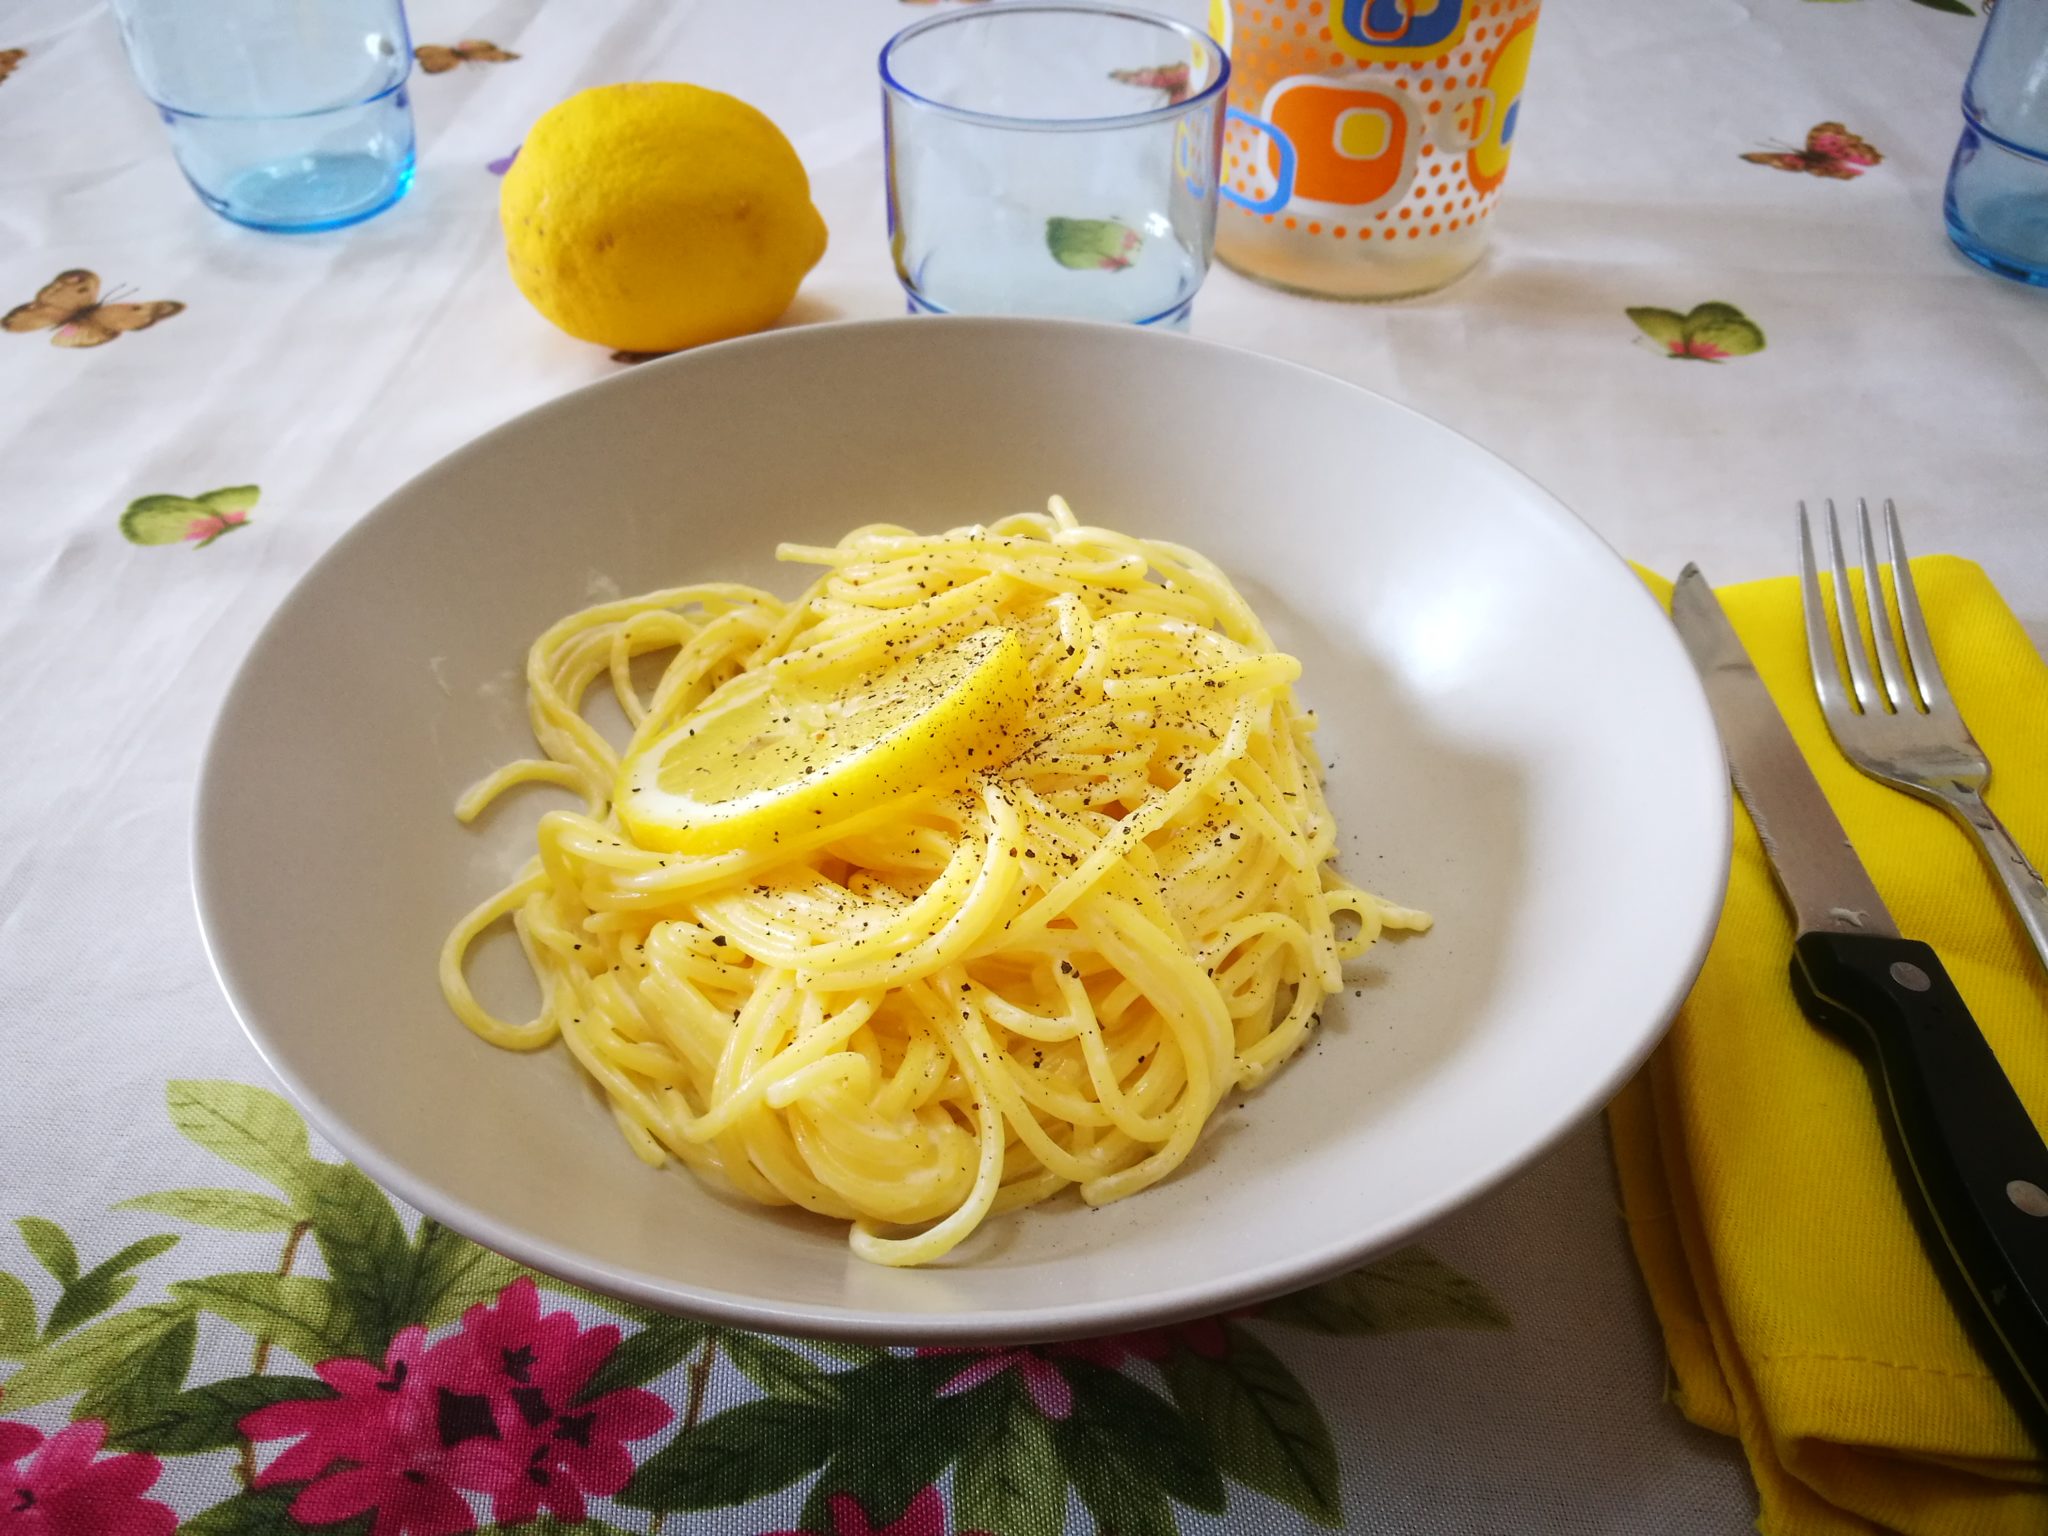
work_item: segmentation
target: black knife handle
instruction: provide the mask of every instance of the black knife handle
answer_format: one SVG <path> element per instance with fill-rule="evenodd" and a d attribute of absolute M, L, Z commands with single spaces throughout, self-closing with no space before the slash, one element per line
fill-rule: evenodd
<path fill-rule="evenodd" d="M 1866 935 L 1807 933 L 1797 938 L 1791 969 L 1794 992 L 1810 1020 L 1842 1036 L 1866 1061 L 1877 1084 L 1902 1187 L 1930 1253 L 1957 1309 L 2035 1437 L 2048 1444 L 2048 1176 L 2048 1148 L 1932 949 L 1918 941 Z"/>

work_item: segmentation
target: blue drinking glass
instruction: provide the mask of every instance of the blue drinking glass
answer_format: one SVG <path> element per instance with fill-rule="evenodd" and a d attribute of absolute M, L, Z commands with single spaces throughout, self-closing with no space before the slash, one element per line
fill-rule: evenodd
<path fill-rule="evenodd" d="M 2048 4 L 2041 0 L 2007 0 L 1990 11 L 1963 96 L 1964 129 L 1951 168 L 1944 204 L 1951 239 L 1965 256 L 2003 277 L 2048 287 Z"/>
<path fill-rule="evenodd" d="M 229 220 L 259 229 L 288 232 L 330 229 L 366 219 L 402 198 L 414 175 L 414 130 L 406 86 L 413 55 L 401 0 L 113 0 L 123 39 L 137 79 L 168 125 L 177 162 L 205 204 Z"/>

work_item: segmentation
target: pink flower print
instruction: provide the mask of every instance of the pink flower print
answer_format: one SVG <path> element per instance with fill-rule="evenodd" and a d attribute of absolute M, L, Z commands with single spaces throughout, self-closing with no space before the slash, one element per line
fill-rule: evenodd
<path fill-rule="evenodd" d="M 107 1429 L 97 1420 L 81 1420 L 48 1437 L 30 1426 L 0 1420 L 0 1536 L 172 1536 L 178 1516 L 166 1504 L 141 1497 L 160 1477 L 162 1463 L 154 1456 L 125 1453 L 98 1459 Z"/>
<path fill-rule="evenodd" d="M 524 1276 L 502 1290 L 495 1305 L 477 1304 L 465 1313 L 460 1334 L 435 1347 L 462 1354 L 462 1377 L 487 1399 L 501 1435 L 485 1453 L 494 1471 L 483 1490 L 494 1494 L 493 1516 L 505 1525 L 530 1521 L 543 1508 L 570 1522 L 586 1519 L 585 1495 L 616 1493 L 631 1478 L 634 1463 L 625 1443 L 654 1434 L 671 1422 L 674 1413 L 655 1393 L 624 1387 L 583 1403 L 577 1400 L 584 1386 L 617 1348 L 621 1331 L 611 1324 L 584 1329 L 567 1310 L 542 1314 L 536 1284 Z"/>
<path fill-rule="evenodd" d="M 582 1404 L 576 1396 L 618 1345 L 617 1327 L 582 1328 L 568 1311 L 541 1314 L 535 1282 L 525 1277 L 502 1290 L 496 1304 L 477 1304 L 464 1315 L 461 1331 L 427 1348 L 422 1328 L 408 1328 L 395 1339 L 382 1368 L 362 1360 L 333 1360 L 318 1366 L 318 1374 L 340 1395 L 332 1400 L 276 1404 L 246 1417 L 241 1427 L 255 1441 L 298 1437 L 258 1478 L 259 1486 L 305 1481 L 291 1511 L 300 1522 L 333 1523 L 376 1509 L 372 1536 L 446 1536 L 475 1529 L 474 1517 L 461 1492 L 488 1494 L 498 1522 L 523 1524 L 544 1508 L 573 1523 L 586 1518 L 585 1494 L 611 1494 L 623 1487 L 634 1467 L 624 1444 L 668 1425 L 673 1413 L 658 1397 L 636 1388 L 619 1389 Z"/>
<path fill-rule="evenodd" d="M 340 1522 L 374 1509 L 373 1536 L 455 1536 L 475 1530 L 473 1511 L 452 1486 L 417 1468 L 366 1467 L 343 1471 L 315 1482 L 293 1501 L 290 1512 L 295 1522 L 316 1526 Z"/>
<path fill-rule="evenodd" d="M 1701 338 L 1682 338 L 1667 344 L 1667 349 L 1673 357 L 1712 361 L 1721 361 L 1734 354 Z"/>
<path fill-rule="evenodd" d="M 194 518 L 182 536 L 182 541 L 189 542 L 209 543 L 231 529 L 246 524 L 248 514 L 243 511 L 230 511 Z"/>
<path fill-rule="evenodd" d="M 458 1338 L 471 1355 L 471 1375 L 481 1391 L 510 1405 L 520 1417 L 532 1418 L 542 1402 L 567 1404 L 618 1346 L 621 1330 L 610 1324 L 584 1329 L 568 1310 L 542 1314 L 537 1285 L 524 1276 L 502 1289 L 495 1303 L 477 1303 L 464 1313 Z"/>
<path fill-rule="evenodd" d="M 622 1489 L 633 1473 L 634 1463 L 624 1444 L 656 1433 L 671 1421 L 674 1413 L 657 1395 L 638 1389 L 621 1389 L 585 1404 L 570 1406 L 531 1428 L 526 1437 L 508 1437 L 504 1447 L 505 1485 L 494 1494 L 493 1514 L 501 1524 L 511 1525 L 533 1520 L 543 1507 L 570 1524 L 586 1519 L 586 1495 L 609 1495 Z"/>
<path fill-rule="evenodd" d="M 885 1527 L 874 1527 L 857 1498 L 844 1493 L 834 1495 L 827 1501 L 833 1528 L 827 1533 L 788 1531 L 764 1533 L 764 1536 L 945 1536 L 945 1508 L 936 1486 L 927 1486 L 915 1496 L 899 1520 Z"/>
<path fill-rule="evenodd" d="M 331 1399 L 277 1403 L 246 1416 L 240 1426 L 252 1441 L 295 1439 L 257 1478 L 257 1487 L 306 1482 L 291 1506 L 292 1517 L 303 1524 L 330 1524 L 376 1510 L 371 1536 L 450 1536 L 475 1529 L 474 1516 L 458 1489 L 493 1489 L 500 1475 L 489 1449 L 500 1438 L 489 1400 L 460 1370 L 466 1362 L 441 1345 L 427 1349 L 423 1327 L 413 1326 L 396 1336 L 381 1367 L 360 1359 L 336 1359 L 319 1364 L 316 1374 L 339 1394 Z"/>
<path fill-rule="evenodd" d="M 1073 1410 L 1072 1388 L 1054 1364 L 1033 1348 L 1015 1346 L 983 1350 L 953 1346 L 934 1346 L 919 1350 L 920 1355 L 965 1354 L 979 1356 L 937 1388 L 936 1396 L 947 1397 L 968 1392 L 1012 1369 L 1016 1370 L 1026 1393 L 1042 1415 L 1053 1420 L 1066 1420 Z"/>

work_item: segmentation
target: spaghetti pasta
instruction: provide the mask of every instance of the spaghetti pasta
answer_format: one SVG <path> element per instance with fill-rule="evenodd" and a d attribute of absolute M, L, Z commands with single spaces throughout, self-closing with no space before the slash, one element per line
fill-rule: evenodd
<path fill-rule="evenodd" d="M 1048 511 L 933 535 L 871 525 L 828 548 L 782 546 L 780 556 L 825 568 L 793 604 L 749 587 L 705 583 L 597 605 L 559 621 L 534 643 L 527 662 L 530 723 L 545 757 L 508 764 L 467 792 L 456 811 L 467 822 L 513 785 L 542 782 L 581 794 L 584 809 L 543 814 L 529 864 L 454 927 L 441 953 L 441 983 L 453 1011 L 485 1041 L 519 1051 L 562 1042 L 604 1093 L 626 1141 L 650 1164 L 672 1158 L 742 1196 L 850 1222 L 854 1252 L 877 1263 L 911 1266 L 942 1257 L 993 1212 L 1040 1201 L 1071 1185 L 1092 1205 L 1143 1191 L 1179 1166 L 1225 1092 L 1255 1085 L 1301 1047 L 1343 971 L 1385 929 L 1426 929 L 1429 919 L 1345 882 L 1330 868 L 1337 834 L 1291 684 L 1299 673 L 1221 571 L 1190 549 L 1083 526 L 1057 497 Z M 793 678 L 849 678 L 866 687 L 991 629 L 1017 637 L 1029 672 L 1029 707 L 1005 753 L 768 842 L 684 855 L 639 845 L 617 816 L 622 760 Z M 537 1017 L 517 1024 L 492 1015 L 470 990 L 464 960 L 479 935 L 508 917 L 541 989 Z M 582 713 L 587 693 L 608 683 L 634 735 L 623 755 Z M 668 653 L 651 692 L 635 684 L 635 660 Z"/>

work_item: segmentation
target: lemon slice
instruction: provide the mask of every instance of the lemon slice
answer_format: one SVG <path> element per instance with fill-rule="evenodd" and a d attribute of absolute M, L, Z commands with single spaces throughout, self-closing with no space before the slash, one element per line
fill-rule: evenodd
<path fill-rule="evenodd" d="M 622 765 L 616 803 L 622 824 L 640 846 L 661 851 L 713 854 L 780 841 L 841 821 L 903 795 L 940 786 L 979 768 L 1001 766 L 1022 734 L 1031 691 L 1026 649 L 1010 630 L 990 628 L 901 666 L 835 683 L 794 673 L 761 688 L 757 677 L 736 679 L 737 701 L 723 705 L 716 694 L 680 726 L 631 753 Z"/>

